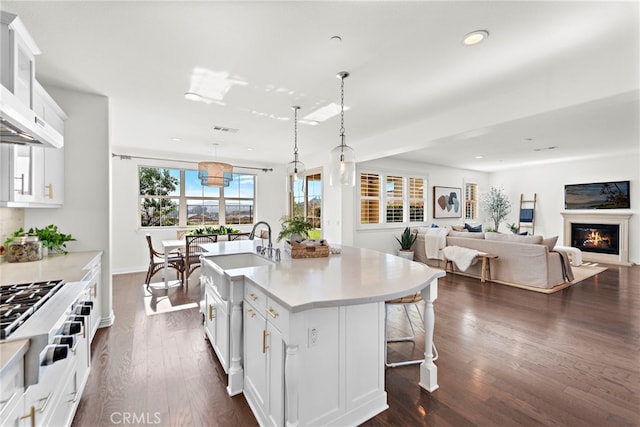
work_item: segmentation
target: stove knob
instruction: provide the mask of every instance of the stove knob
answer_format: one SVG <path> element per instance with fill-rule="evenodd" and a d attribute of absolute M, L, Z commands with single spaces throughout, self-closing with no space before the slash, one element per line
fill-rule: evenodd
<path fill-rule="evenodd" d="M 74 335 L 78 334 L 82 332 L 82 323 L 77 321 L 65 321 L 61 329 L 61 334 L 64 335 Z"/>
<path fill-rule="evenodd" d="M 41 365 L 46 366 L 54 363 L 55 362 L 66 358 L 68 354 L 69 348 L 67 345 L 52 345 L 47 347 L 46 352 Z"/>
<path fill-rule="evenodd" d="M 54 344 L 65 345 L 66 345 L 70 348 L 73 348 L 75 345 L 75 338 L 74 336 L 66 335 L 59 335 L 55 337 L 54 338 Z"/>
<path fill-rule="evenodd" d="M 78 305 L 77 307 L 76 305 L 74 312 L 78 315 L 84 315 L 82 316 L 90 315 L 91 313 L 91 307 L 83 305 Z"/>

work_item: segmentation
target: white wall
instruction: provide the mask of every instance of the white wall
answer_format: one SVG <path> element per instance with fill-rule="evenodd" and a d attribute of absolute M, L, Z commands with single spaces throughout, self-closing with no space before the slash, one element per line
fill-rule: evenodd
<path fill-rule="evenodd" d="M 197 168 L 196 163 L 190 164 L 182 162 L 163 161 L 133 158 L 125 161 L 116 156 L 112 161 L 112 183 L 113 187 L 112 206 L 114 214 L 113 221 L 113 274 L 140 271 L 146 271 L 149 261 L 149 255 L 145 237 L 147 231 L 151 234 L 154 246 L 157 250 L 161 250 L 161 239 L 176 239 L 176 229 L 143 229 L 138 226 L 138 165 L 151 166 L 185 168 Z M 263 220 L 268 222 L 272 228 L 272 232 L 274 243 L 280 229 L 280 219 L 286 212 L 286 172 L 284 167 L 274 167 L 274 172 L 265 172 L 253 170 L 235 168 L 236 172 L 257 173 L 256 187 L 257 195 L 255 215 L 256 220 Z M 244 231 L 250 231 L 252 226 L 233 226 Z M 256 165 L 242 161 L 243 166 L 262 167 L 266 165 Z"/>
<path fill-rule="evenodd" d="M 104 322 L 112 318 L 111 257 L 110 243 L 109 174 L 109 110 L 108 99 L 103 96 L 47 86 L 47 90 L 69 117 L 65 124 L 65 139 L 64 152 L 65 198 L 64 205 L 59 208 L 36 209 L 32 208 L 25 209 L 25 223 L 30 227 L 42 227 L 52 223 L 58 225 L 63 232 L 72 234 L 78 241 L 67 242 L 67 248 L 72 251 L 100 250 L 104 252 L 102 260 L 102 317 Z"/>
<path fill-rule="evenodd" d="M 628 155 L 603 156 L 595 159 L 549 164 L 532 167 L 525 167 L 492 173 L 490 177 L 490 184 L 503 187 L 512 204 L 512 213 L 506 222 L 517 222 L 519 206 L 520 194 L 524 194 L 525 198 L 532 198 L 534 193 L 537 193 L 537 199 L 535 217 L 535 233 L 548 237 L 558 235 L 562 243 L 563 229 L 563 218 L 561 214 L 564 210 L 564 184 L 570 184 L 630 180 L 631 195 L 630 244 L 630 262 L 640 263 L 640 155 L 632 153 Z M 611 210 L 628 212 L 630 210 Z"/>
<path fill-rule="evenodd" d="M 427 177 L 427 190 L 426 221 L 419 225 L 428 226 L 434 223 L 440 226 L 453 225 L 463 225 L 465 221 L 463 217 L 454 219 L 433 219 L 433 186 L 443 186 L 463 189 L 466 182 L 478 184 L 479 192 L 488 188 L 489 177 L 487 173 L 414 162 L 386 159 L 379 159 L 358 164 L 359 169 L 372 169 L 385 172 L 408 173 Z M 399 246 L 394 236 L 399 236 L 406 225 L 397 226 L 382 226 L 376 229 L 363 230 L 358 228 L 359 221 L 357 217 L 358 194 L 356 190 L 349 204 L 343 208 L 343 214 L 353 222 L 353 246 L 368 248 L 388 253 L 395 254 Z"/>

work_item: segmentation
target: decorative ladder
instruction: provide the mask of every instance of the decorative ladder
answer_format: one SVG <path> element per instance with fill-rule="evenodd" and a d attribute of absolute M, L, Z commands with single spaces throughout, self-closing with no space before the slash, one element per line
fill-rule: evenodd
<path fill-rule="evenodd" d="M 535 226 L 535 210 L 537 195 L 535 192 L 532 200 L 525 200 L 523 194 L 521 194 L 520 203 L 519 217 L 518 228 L 518 232 L 521 232 L 521 229 L 524 228 L 528 229 L 529 234 L 534 234 Z"/>

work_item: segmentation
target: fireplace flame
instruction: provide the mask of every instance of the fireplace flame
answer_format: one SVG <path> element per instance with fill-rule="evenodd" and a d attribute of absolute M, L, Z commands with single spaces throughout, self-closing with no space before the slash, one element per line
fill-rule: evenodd
<path fill-rule="evenodd" d="M 602 248 L 607 248 L 611 246 L 610 236 L 606 235 L 603 237 L 599 231 L 593 231 L 588 234 L 586 239 L 583 244 L 585 247 Z"/>

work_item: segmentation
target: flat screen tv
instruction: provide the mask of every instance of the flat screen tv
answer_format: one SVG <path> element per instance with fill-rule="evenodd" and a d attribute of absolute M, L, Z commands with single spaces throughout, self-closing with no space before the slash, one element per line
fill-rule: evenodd
<path fill-rule="evenodd" d="M 617 181 L 615 182 L 609 182 L 582 184 L 573 184 L 565 185 L 565 209 L 630 209 L 630 200 L 629 181 Z"/>

